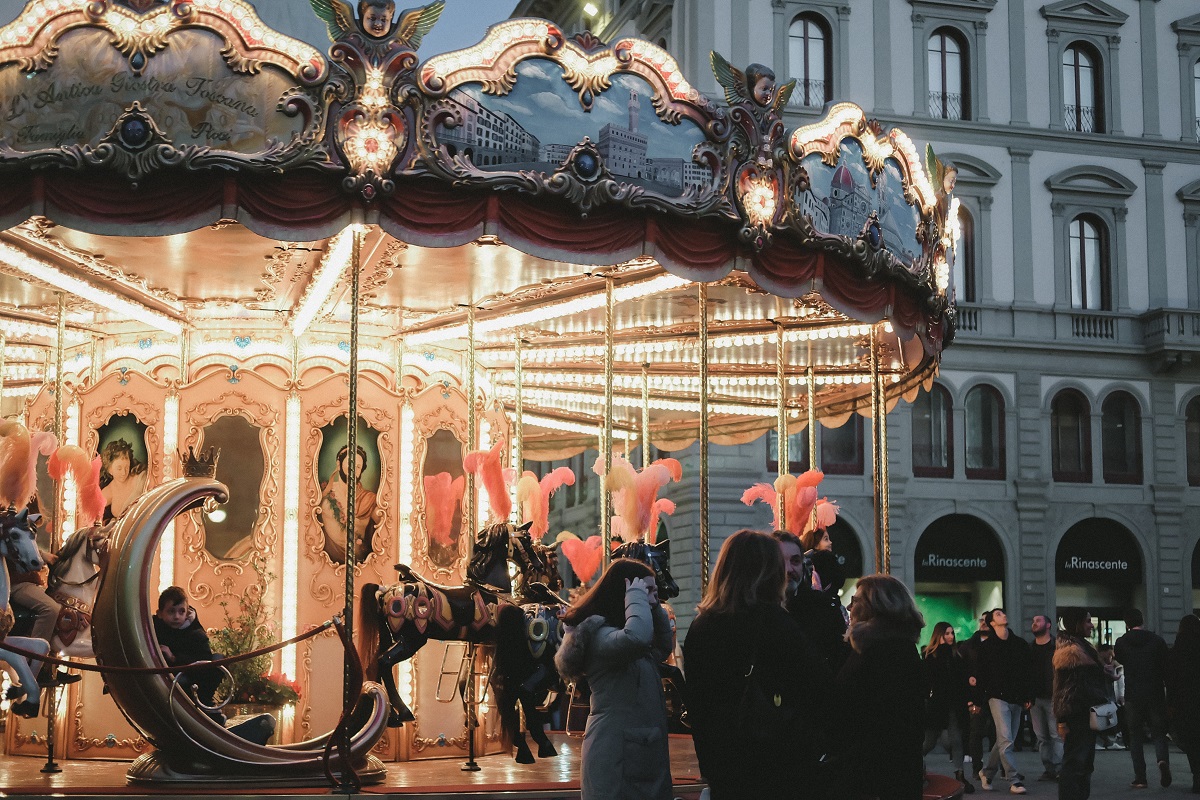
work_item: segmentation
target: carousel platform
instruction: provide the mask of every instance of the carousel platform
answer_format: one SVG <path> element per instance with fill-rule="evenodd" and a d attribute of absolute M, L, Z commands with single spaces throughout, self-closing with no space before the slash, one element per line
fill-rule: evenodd
<path fill-rule="evenodd" d="M 479 772 L 461 771 L 462 761 L 457 759 L 423 760 L 388 764 L 388 776 L 383 784 L 362 788 L 362 796 L 383 795 L 428 800 L 444 798 L 562 800 L 580 797 L 580 738 L 552 735 L 559 757 L 540 760 L 532 765 L 518 764 L 506 754 L 478 757 Z M 193 798 L 214 797 L 228 798 L 269 796 L 273 798 L 305 798 L 332 794 L 328 787 L 273 789 L 269 786 L 238 789 L 211 789 L 128 786 L 125 779 L 129 761 L 61 761 L 62 773 L 42 775 L 43 760 L 26 757 L 4 757 L 0 759 L 0 796 L 28 799 L 115 797 L 137 798 L 164 795 Z M 698 798 L 703 787 L 690 736 L 672 736 L 670 741 L 671 767 L 675 782 L 675 796 L 689 800 Z"/>

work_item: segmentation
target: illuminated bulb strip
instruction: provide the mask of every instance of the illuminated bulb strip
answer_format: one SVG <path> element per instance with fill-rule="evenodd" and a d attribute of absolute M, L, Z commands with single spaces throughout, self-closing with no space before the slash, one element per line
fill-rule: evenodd
<path fill-rule="evenodd" d="M 10 398 L 26 398 L 35 396 L 44 388 L 40 385 L 30 385 L 32 386 L 16 387 L 11 388 L 5 387 L 3 391 L 3 397 Z"/>
<path fill-rule="evenodd" d="M 922 204 L 927 214 L 931 212 L 937 202 L 937 193 L 913 142 L 901 129 L 891 129 L 889 135 L 895 147 L 907 162 L 911 181 L 921 195 Z"/>
<path fill-rule="evenodd" d="M 20 381 L 37 379 L 41 380 L 45 369 L 43 365 L 25 364 L 13 364 L 11 365 L 5 365 L 3 377 L 5 381 Z"/>
<path fill-rule="evenodd" d="M 281 615 L 281 638 L 288 639 L 296 635 L 298 628 L 298 581 L 300 542 L 299 519 L 300 491 L 301 429 L 301 402 L 298 395 L 293 394 L 286 400 L 285 421 L 285 450 L 283 548 Z M 281 672 L 292 677 L 296 676 L 296 648 L 290 647 L 281 652 Z"/>
<path fill-rule="evenodd" d="M 78 499 L 78 490 L 73 476 L 69 471 L 64 478 L 63 489 L 64 517 L 61 533 L 63 538 L 76 530 L 76 507 Z M 67 408 L 64 433 L 65 445 L 79 446 L 80 406 L 76 403 L 72 403 Z"/>
<path fill-rule="evenodd" d="M 328 248 L 314 277 L 307 288 L 298 309 L 293 316 L 292 333 L 296 338 L 302 335 L 325 304 L 350 263 L 353 252 L 353 236 L 359 226 L 350 225 L 337 234 L 330 242 Z"/>
<path fill-rule="evenodd" d="M 414 412 L 411 405 L 405 402 L 400 409 L 398 501 L 400 515 L 397 526 L 397 563 L 411 564 L 413 557 L 413 544 L 412 533 L 415 471 L 414 466 L 414 441 L 416 434 Z M 411 706 L 414 692 L 412 663 L 410 659 L 400 665 L 398 689 L 405 702 Z"/>
<path fill-rule="evenodd" d="M 214 356 L 226 357 L 237 360 L 246 360 L 252 358 L 266 356 L 273 356 L 291 360 L 291 354 L 290 349 L 284 345 L 276 342 L 260 341 L 252 341 L 245 347 L 238 346 L 233 341 L 205 341 L 193 347 L 192 356 L 197 359 Z"/>
<path fill-rule="evenodd" d="M 556 402 L 595 407 L 602 406 L 604 402 L 602 397 L 564 390 L 544 389 L 527 389 L 524 394 L 528 400 L 552 403 Z M 708 407 L 714 413 L 720 413 L 755 416 L 773 416 L 778 412 L 774 406 L 756 406 L 726 403 L 709 403 Z M 658 410 L 692 413 L 700 413 L 700 404 L 696 402 L 651 398 L 649 402 L 650 408 Z M 615 405 L 632 408 L 641 408 L 641 398 L 616 396 L 612 399 Z M 499 394 L 508 399 L 515 399 L 515 389 L 511 387 L 499 387 Z"/>
<path fill-rule="evenodd" d="M 333 344 L 309 344 L 301 347 L 300 352 L 301 360 L 312 358 L 326 358 L 349 364 L 350 351 Z M 359 347 L 359 362 L 367 362 L 386 367 L 390 367 L 392 363 L 392 356 L 381 348 Z"/>
<path fill-rule="evenodd" d="M 163 343 L 144 348 L 137 345 L 124 345 L 116 346 L 108 350 L 105 358 L 110 362 L 122 359 L 129 359 L 144 363 L 148 363 L 155 358 L 166 357 L 178 357 L 179 349 L 178 345 L 173 343 Z"/>
<path fill-rule="evenodd" d="M 544 21 L 527 19 L 505 21 L 491 27 L 484 41 L 470 48 L 435 56 L 429 59 L 422 68 L 422 77 L 424 81 L 433 76 L 450 77 L 454 73 L 466 69 L 474 71 L 481 69 L 488 70 L 495 64 L 497 58 L 515 42 L 526 41 L 541 43 L 551 32 L 551 26 Z"/>
<path fill-rule="evenodd" d="M 537 308 L 475 322 L 476 337 L 489 333 L 535 324 L 600 308 L 606 303 L 606 297 L 603 290 L 564 301 L 544 305 Z M 614 290 L 614 301 L 618 303 L 690 285 L 691 281 L 670 274 L 623 285 Z M 427 343 L 466 338 L 468 326 L 461 324 L 414 333 L 405 337 L 406 344 L 414 346 Z"/>
<path fill-rule="evenodd" d="M 582 434 L 599 437 L 603 436 L 603 428 L 525 413 L 522 417 L 526 425 Z M 631 431 L 613 428 L 613 437 L 626 439 L 637 438 Z"/>
<path fill-rule="evenodd" d="M 141 322 L 149 326 L 177 336 L 182 333 L 182 325 L 177 321 L 145 306 L 93 285 L 68 274 L 48 263 L 32 257 L 21 250 L 0 242 L 0 261 L 56 288 L 82 298 L 100 307 Z"/>
<path fill-rule="evenodd" d="M 52 341 L 57 340 L 57 328 L 53 325 L 16 320 L 0 319 L 0 331 L 8 339 L 48 338 Z M 91 337 L 87 332 L 66 328 L 65 333 L 65 338 L 69 344 L 76 344 L 88 341 Z"/>
<path fill-rule="evenodd" d="M 177 458 L 179 419 L 179 399 L 177 395 L 169 395 L 164 402 L 163 429 L 163 479 L 165 483 L 174 478 L 172 466 Z M 175 549 L 178 519 L 173 519 L 169 528 L 171 534 L 161 540 L 159 550 L 159 593 L 174 584 Z"/>
<path fill-rule="evenodd" d="M 39 348 L 28 347 L 10 346 L 6 344 L 4 348 L 4 357 L 6 362 L 11 364 L 14 363 L 30 361 L 39 363 L 45 358 L 45 352 Z"/>
<path fill-rule="evenodd" d="M 488 524 L 490 507 L 487 491 L 482 491 L 482 479 L 476 483 L 476 509 L 477 519 L 480 526 Z M 482 450 L 491 450 L 490 433 L 490 424 L 487 419 L 482 419 L 479 425 L 477 449 Z"/>

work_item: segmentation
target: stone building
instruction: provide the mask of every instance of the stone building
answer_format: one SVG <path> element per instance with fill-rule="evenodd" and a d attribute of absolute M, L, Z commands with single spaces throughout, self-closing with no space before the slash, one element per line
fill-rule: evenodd
<path fill-rule="evenodd" d="M 1003 603 L 1025 628 L 1032 615 L 1085 604 L 1101 617 L 1104 635 L 1120 634 L 1119 611 L 1130 603 L 1145 610 L 1149 625 L 1171 637 L 1181 616 L 1200 603 L 1200 363 L 1200 108 L 1200 15 L 1193 0 L 695 0 L 597 0 L 593 18 L 571 0 L 521 0 L 513 16 L 546 16 L 572 31 L 588 27 L 605 41 L 635 33 L 666 46 L 700 90 L 721 96 L 707 62 L 714 49 L 739 66 L 757 61 L 798 82 L 786 112 L 789 127 L 816 121 L 830 102 L 852 100 L 886 126 L 897 126 L 957 166 L 963 240 L 955 277 L 960 326 L 932 391 L 895 409 L 888 424 L 891 486 L 891 571 L 915 589 L 929 613 L 967 625 L 974 612 Z M 841 539 L 852 534 L 870 569 L 873 562 L 870 422 L 854 417 L 844 430 L 819 430 L 817 463 L 829 474 L 820 489 L 842 505 Z M 714 557 L 721 538 L 738 527 L 769 525 L 766 509 L 749 510 L 737 501 L 748 484 L 773 477 L 772 444 L 766 437 L 752 444 L 712 448 L 711 501 Z M 682 453 L 690 485 L 667 490 L 680 506 L 669 520 L 673 572 L 685 592 L 675 606 L 685 626 L 699 595 L 695 450 Z M 802 435 L 794 437 L 793 469 L 808 467 Z M 581 505 L 566 512 L 580 515 L 594 508 L 594 484 Z M 828 460 L 830 441 L 856 458 Z"/>

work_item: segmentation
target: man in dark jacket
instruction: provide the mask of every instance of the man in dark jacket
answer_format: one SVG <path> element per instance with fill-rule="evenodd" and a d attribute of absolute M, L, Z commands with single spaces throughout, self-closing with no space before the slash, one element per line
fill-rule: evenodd
<path fill-rule="evenodd" d="M 1010 782 L 1010 793 L 1023 795 L 1026 791 L 1013 758 L 1013 747 L 1016 734 L 1019 729 L 1023 707 L 1031 705 L 1031 655 L 1028 644 L 1020 637 L 1010 631 L 1004 609 L 996 608 L 986 615 L 992 633 L 982 644 L 979 651 L 979 681 L 985 694 L 996 728 L 996 739 L 985 766 L 979 772 L 981 784 L 985 790 L 990 788 L 998 770 L 1002 769 L 1004 779 Z"/>
<path fill-rule="evenodd" d="M 960 643 L 959 648 L 966 663 L 969 678 L 968 701 L 969 719 L 966 746 L 966 756 L 970 758 L 973 772 L 977 773 L 983 766 L 983 740 L 988 737 L 993 743 L 995 739 L 994 730 L 988 730 L 991 725 L 991 715 L 987 711 L 987 703 L 979 679 L 979 651 L 982 644 L 990 635 L 992 629 L 986 624 L 986 613 L 979 616 L 977 631 L 973 635 Z"/>
<path fill-rule="evenodd" d="M 1038 781 L 1052 781 L 1057 780 L 1062 761 L 1063 747 L 1057 732 L 1057 726 L 1052 707 L 1053 681 L 1053 656 L 1055 649 L 1053 622 L 1048 615 L 1034 615 L 1031 626 L 1033 641 L 1030 648 L 1032 656 L 1033 703 L 1030 709 L 1031 722 L 1037 739 L 1044 770 Z"/>
<path fill-rule="evenodd" d="M 1097 733 L 1090 728 L 1090 708 L 1107 701 L 1106 686 L 1108 681 L 1098 653 L 1089 640 L 1094 628 L 1090 614 L 1086 609 L 1070 608 L 1062 612 L 1063 633 L 1059 635 L 1053 660 L 1054 672 L 1053 707 L 1060 735 L 1064 740 L 1064 752 L 1059 784 L 1059 800 L 1086 800 L 1090 794 L 1090 780 L 1093 771 Z"/>
<path fill-rule="evenodd" d="M 1144 752 L 1145 729 L 1148 724 L 1154 741 L 1161 786 L 1166 787 L 1172 783 L 1166 728 L 1165 668 L 1168 649 L 1162 637 L 1143 628 L 1144 620 L 1142 612 L 1134 607 L 1126 611 L 1124 618 L 1128 631 L 1116 641 L 1114 649 L 1117 661 L 1124 667 L 1125 685 L 1125 709 L 1127 728 L 1127 743 L 1133 763 L 1135 776 L 1131 786 L 1135 788 L 1147 788 Z"/>

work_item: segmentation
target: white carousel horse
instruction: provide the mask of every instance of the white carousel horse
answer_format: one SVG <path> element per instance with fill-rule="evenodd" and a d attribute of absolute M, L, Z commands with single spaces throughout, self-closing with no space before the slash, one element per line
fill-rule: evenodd
<path fill-rule="evenodd" d="M 82 529 L 70 535 L 56 555 L 58 560 L 50 569 L 47 593 L 62 605 L 51 644 L 53 650 L 72 657 L 93 658 L 91 617 L 95 599 L 99 589 L 101 560 L 107 549 L 110 526 L 97 525 Z"/>
<path fill-rule="evenodd" d="M 17 568 L 23 571 L 40 570 L 43 565 L 32 528 L 28 520 L 28 510 L 18 512 L 11 508 L 0 513 L 0 660 L 16 672 L 19 683 L 9 689 L 7 699 L 17 700 L 25 698 L 11 707 L 14 712 L 25 717 L 38 716 L 40 688 L 28 660 L 4 649 L 6 643 L 31 652 L 45 654 L 49 652 L 49 645 L 45 640 L 9 635 L 15 620 L 10 605 L 10 577 L 8 563 L 10 559 Z"/>

